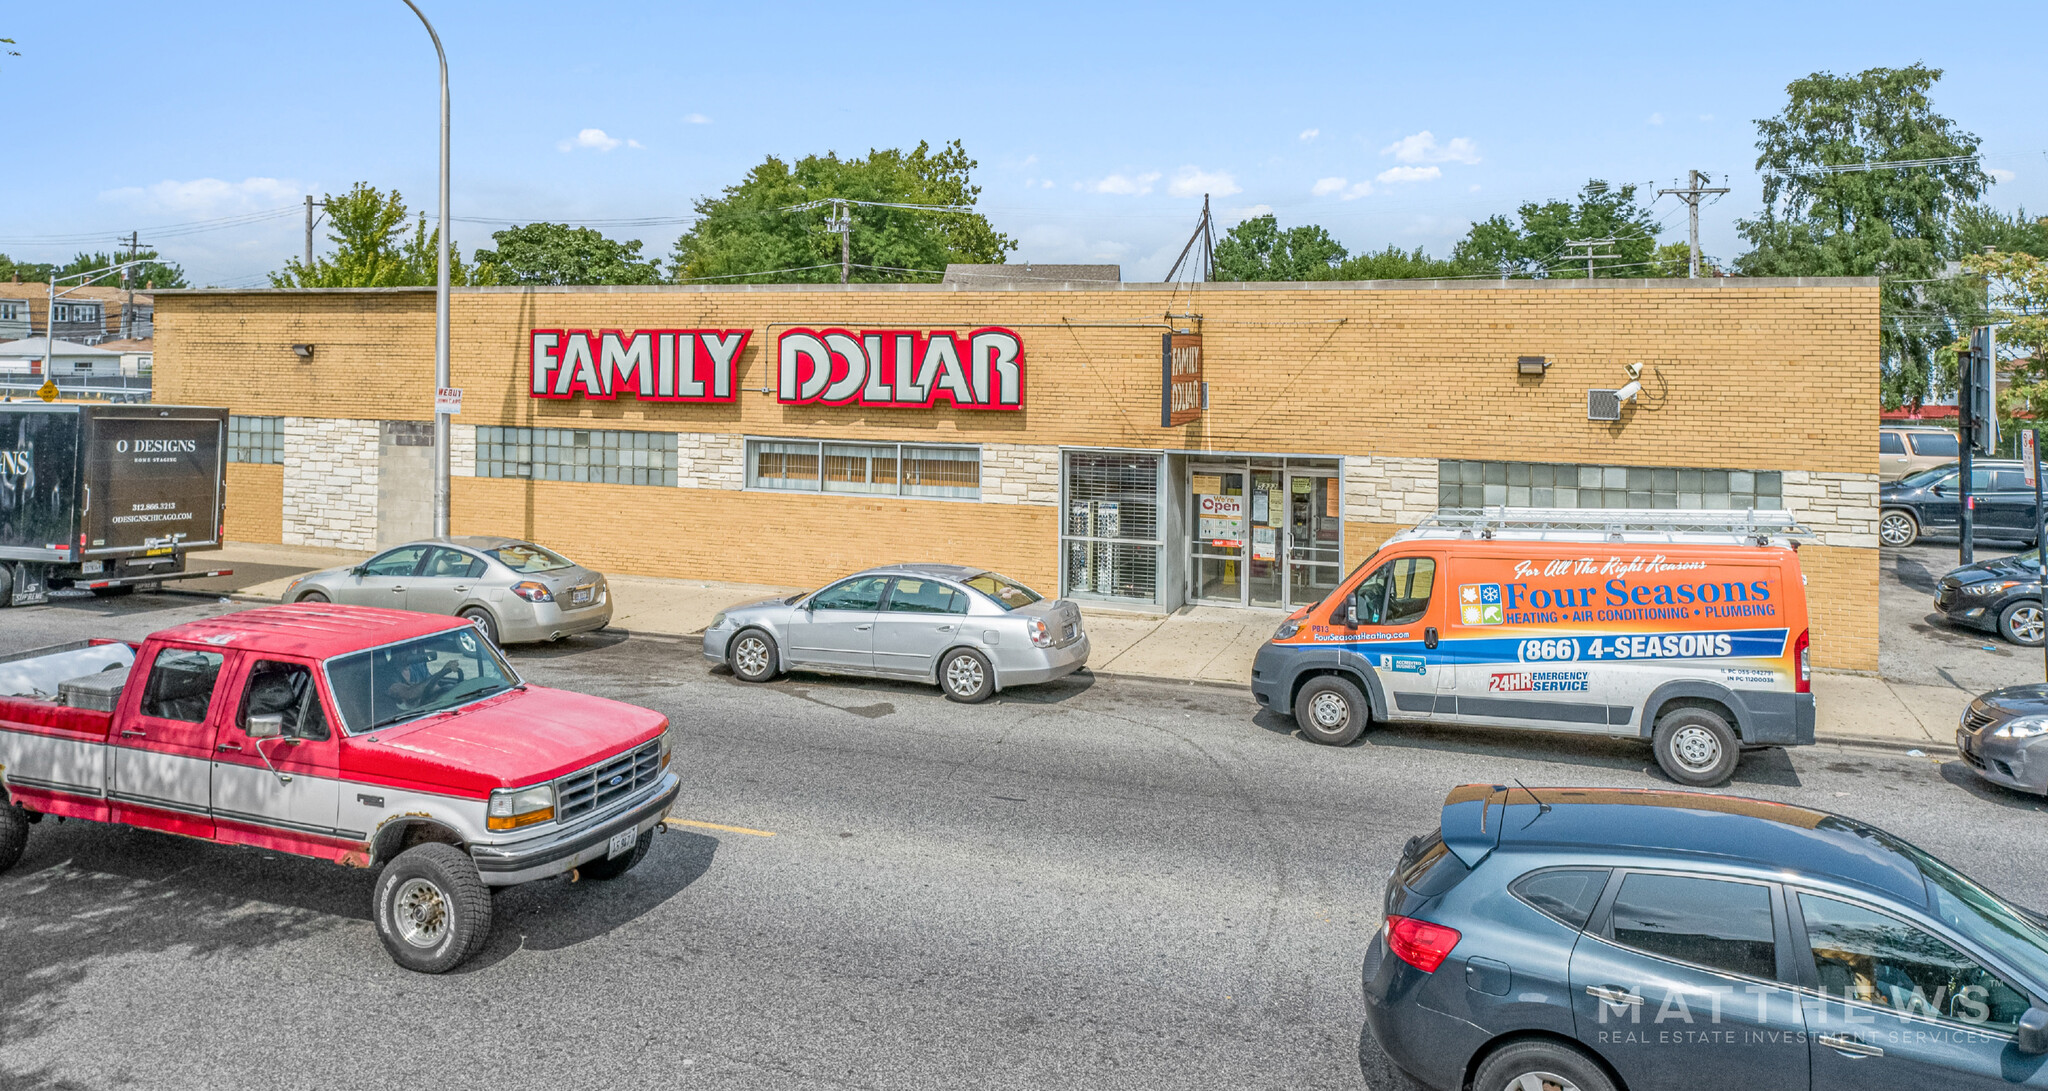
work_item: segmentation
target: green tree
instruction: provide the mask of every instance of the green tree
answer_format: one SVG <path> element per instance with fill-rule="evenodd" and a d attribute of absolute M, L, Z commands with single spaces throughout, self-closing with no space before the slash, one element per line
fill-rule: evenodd
<path fill-rule="evenodd" d="M 1983 284 L 1988 292 L 1986 322 L 2002 324 L 1997 336 L 2001 353 L 2008 356 L 2011 381 L 2003 397 L 2004 409 L 2028 411 L 2035 422 L 2048 418 L 2048 257 L 2016 250 L 1976 254 L 1963 259 L 1962 265 L 1969 278 Z M 1967 335 L 1944 348 L 1944 355 L 1949 362 L 1957 351 L 1966 347 Z M 2048 217 L 2033 221 L 2035 230 L 2048 232 Z"/>
<path fill-rule="evenodd" d="M 1434 258 L 1426 254 L 1421 247 L 1406 252 L 1391 244 L 1381 251 L 1357 254 L 1343 261 L 1334 271 L 1335 278 L 1342 280 L 1424 279 L 1461 277 L 1489 271 L 1462 264 L 1455 260 Z"/>
<path fill-rule="evenodd" d="M 1616 256 L 1595 260 L 1595 277 L 1643 277 L 1655 262 L 1657 224 L 1649 209 L 1637 202 L 1637 187 L 1632 183 L 1615 186 L 1597 178 L 1588 182 L 1574 201 L 1527 202 L 1519 206 L 1514 220 L 1501 213 L 1473 225 L 1454 250 L 1453 261 L 1476 271 L 1493 271 L 1512 277 L 1585 278 L 1585 258 L 1573 262 L 1572 254 L 1586 252 L 1566 246 L 1569 241 L 1613 239 L 1597 248 L 1599 253 Z"/>
<path fill-rule="evenodd" d="M 55 266 L 48 263 L 18 262 L 0 253 L 0 280 L 17 280 L 25 282 L 47 281 Z"/>
<path fill-rule="evenodd" d="M 134 254 L 101 252 L 77 254 L 71 262 L 55 270 L 60 278 L 107 268 L 125 261 L 136 260 L 147 262 L 128 269 L 128 284 L 138 290 L 148 287 L 167 289 L 190 287 L 180 264 L 159 261 L 160 254 L 152 249 L 141 249 Z M 123 282 L 118 272 L 92 281 L 95 286 L 120 287 Z"/>
<path fill-rule="evenodd" d="M 387 194 L 361 181 L 345 195 L 324 195 L 325 210 L 330 226 L 327 238 L 336 245 L 331 256 L 316 255 L 310 267 L 295 257 L 269 276 L 274 287 L 386 287 L 435 285 L 439 230 L 428 231 L 423 213 L 407 232 L 408 209 L 396 189 Z M 463 263 L 458 247 L 450 246 L 450 277 L 453 284 L 491 283 L 487 272 L 481 274 Z"/>
<path fill-rule="evenodd" d="M 478 270 L 487 270 L 496 283 L 546 285 L 625 285 L 658 283 L 661 279 L 660 261 L 641 257 L 641 240 L 615 241 L 595 230 L 543 222 L 522 225 L 492 233 L 495 249 L 479 249 L 473 254 Z"/>
<path fill-rule="evenodd" d="M 790 213 L 788 207 L 828 198 L 901 204 L 974 206 L 981 189 L 970 181 L 976 163 L 956 140 L 935 151 L 924 141 L 908 154 L 898 149 L 871 149 L 865 158 L 842 159 L 832 152 L 787 163 L 772 155 L 719 196 L 696 201 L 697 222 L 677 240 L 669 267 L 678 281 L 720 278 L 735 282 L 820 283 L 839 279 L 840 238 L 824 230 L 827 209 Z M 854 205 L 850 246 L 854 282 L 924 281 L 950 263 L 1000 263 L 1017 244 L 977 212 L 953 213 Z"/>
<path fill-rule="evenodd" d="M 1819 170 L 1828 166 L 1939 159 L 1975 155 L 1978 139 L 1935 111 L 1929 93 L 1943 72 L 1916 64 L 1903 68 L 1872 68 L 1848 77 L 1820 71 L 1788 84 L 1788 104 L 1777 116 L 1758 120 L 1757 168 L 1764 172 L 1764 207 L 1759 217 L 1738 221 L 1738 231 L 1753 248 L 1736 260 L 1737 271 L 1750 276 L 1872 276 L 1880 278 L 1881 397 L 1885 406 L 1920 405 L 1933 388 L 1954 389 L 1942 352 L 1983 311 L 1982 281 L 1945 276 L 1946 264 L 1958 255 L 1958 215 L 1979 199 L 1991 180 L 1974 162 L 1838 172 Z"/>
<path fill-rule="evenodd" d="M 1247 219 L 1230 228 L 1214 247 L 1214 279 L 1218 281 L 1295 281 L 1332 279 L 1337 266 L 1347 257 L 1347 251 L 1320 226 L 1309 224 L 1282 230 L 1271 213 Z"/>
<path fill-rule="evenodd" d="M 2024 253 L 2048 259 L 2048 217 L 2030 217 L 2023 207 L 2010 215 L 1984 203 L 1959 207 L 1955 217 L 1955 252 L 1966 255 L 1978 255 L 1991 251 Z"/>

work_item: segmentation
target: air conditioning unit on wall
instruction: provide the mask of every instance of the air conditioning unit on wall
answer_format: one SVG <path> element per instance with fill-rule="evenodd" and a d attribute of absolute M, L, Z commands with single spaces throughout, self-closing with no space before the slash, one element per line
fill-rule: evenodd
<path fill-rule="evenodd" d="M 1589 389 L 1587 393 L 1587 414 L 1589 421 L 1601 421 L 1610 422 L 1619 421 L 1622 401 L 1616 389 Z"/>

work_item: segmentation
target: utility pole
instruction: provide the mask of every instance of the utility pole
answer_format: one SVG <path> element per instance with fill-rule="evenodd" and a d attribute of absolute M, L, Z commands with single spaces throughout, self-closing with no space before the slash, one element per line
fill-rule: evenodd
<path fill-rule="evenodd" d="M 126 293 L 126 300 L 121 320 L 120 337 L 125 340 L 132 336 L 133 324 L 132 319 L 134 303 L 131 273 L 131 267 L 125 265 L 121 271 L 123 287 Z M 128 240 L 130 252 L 128 256 L 131 263 L 135 261 L 139 250 L 139 232 L 132 230 Z"/>
<path fill-rule="evenodd" d="M 850 210 L 844 200 L 833 200 L 826 224 L 826 232 L 839 234 L 841 241 L 841 285 L 849 283 L 850 265 L 850 234 L 852 227 Z"/>
<path fill-rule="evenodd" d="M 1711 179 L 1707 175 L 1697 170 L 1689 170 L 1688 187 L 1683 189 L 1672 188 L 1659 190 L 1658 195 L 1676 195 L 1687 204 L 1689 212 L 1689 278 L 1698 278 L 1700 258 L 1698 219 L 1700 199 L 1705 195 L 1723 195 L 1732 191 L 1728 188 L 1707 188 L 1701 184 Z"/>
<path fill-rule="evenodd" d="M 313 263 L 313 257 L 315 218 L 314 211 L 315 207 L 325 210 L 326 202 L 316 202 L 311 195 L 306 195 L 305 200 L 304 266 L 310 271 Z"/>
<path fill-rule="evenodd" d="M 1572 249 L 1582 248 L 1586 251 L 1583 257 L 1586 262 L 1588 280 L 1595 276 L 1595 260 L 1611 260 L 1622 256 L 1614 253 L 1595 253 L 1599 248 L 1615 244 L 1618 240 L 1614 236 L 1596 239 L 1568 240 L 1562 246 Z M 1570 260 L 1577 261 L 1582 255 L 1573 254 Z"/>

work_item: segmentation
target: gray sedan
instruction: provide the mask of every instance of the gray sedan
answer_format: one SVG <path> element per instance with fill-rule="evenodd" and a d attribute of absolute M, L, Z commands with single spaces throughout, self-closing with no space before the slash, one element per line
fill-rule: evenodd
<path fill-rule="evenodd" d="M 496 644 L 548 640 L 605 628 L 613 617 L 606 578 L 534 543 L 502 537 L 473 536 L 423 539 L 388 550 L 360 564 L 311 573 L 294 581 L 282 596 L 286 602 L 333 602 L 465 617 Z"/>
<path fill-rule="evenodd" d="M 738 605 L 715 616 L 704 636 L 703 654 L 708 660 L 727 664 L 743 681 L 764 682 L 789 669 L 936 682 L 949 699 L 965 703 L 981 702 L 1002 687 L 1050 681 L 1083 667 L 1090 648 L 1077 606 L 1064 600 L 1048 601 L 1022 584 L 986 570 L 945 564 L 901 564 L 866 570 L 811 593 Z"/>

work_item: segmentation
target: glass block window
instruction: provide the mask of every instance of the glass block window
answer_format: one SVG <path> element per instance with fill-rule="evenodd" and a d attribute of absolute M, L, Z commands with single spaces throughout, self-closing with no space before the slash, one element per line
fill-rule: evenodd
<path fill-rule="evenodd" d="M 1063 595 L 1156 603 L 1163 543 L 1160 538 L 1160 456 L 1146 453 L 1070 451 L 1063 454 L 1063 505 L 1065 516 L 1061 524 Z"/>
<path fill-rule="evenodd" d="M 1776 471 L 1610 466 L 1605 465 L 1443 460 L 1439 462 L 1439 508 L 1509 507 L 1514 508 L 1776 510 L 1782 509 L 1782 474 Z"/>
<path fill-rule="evenodd" d="M 674 433 L 583 429 L 479 426 L 477 432 L 476 474 L 480 477 L 519 478 L 549 481 L 675 486 L 677 475 L 677 437 Z"/>
<path fill-rule="evenodd" d="M 834 442 L 782 439 L 751 439 L 747 441 L 747 486 L 754 489 L 971 499 L 980 499 L 980 448 L 976 447 L 943 447 L 903 444 Z"/>
<path fill-rule="evenodd" d="M 229 420 L 229 458 L 231 462 L 248 463 L 282 464 L 282 418 L 230 415 Z"/>

